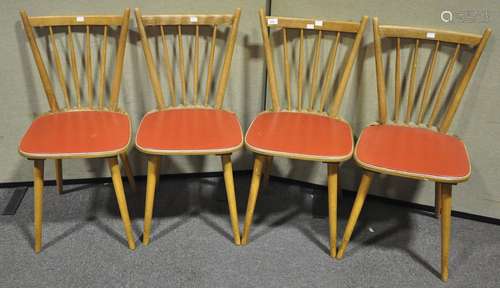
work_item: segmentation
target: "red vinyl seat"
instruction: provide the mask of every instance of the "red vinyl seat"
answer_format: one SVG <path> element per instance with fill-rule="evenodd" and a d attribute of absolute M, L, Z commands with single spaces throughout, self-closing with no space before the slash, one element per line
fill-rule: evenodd
<path fill-rule="evenodd" d="M 299 159 L 326 161 L 342 161 L 350 158 L 353 151 L 353 141 L 351 129 L 347 122 L 324 115 L 318 115 L 309 113 L 293 112 L 265 112 L 258 115 L 252 123 L 246 135 L 246 143 L 248 148 L 255 152 L 270 155 L 282 156 Z"/>
<path fill-rule="evenodd" d="M 374 125 L 364 129 L 359 138 L 355 153 L 355 157 L 361 166 L 368 169 L 389 174 L 423 178 L 436 181 L 449 182 L 458 182 L 466 180 L 469 176 L 471 168 L 467 151 L 464 143 L 455 137 L 423 128 L 393 125 Z"/>
<path fill-rule="evenodd" d="M 114 156 L 126 150 L 131 138 L 131 126 L 129 118 L 126 114 L 118 112 L 102 111 L 70 111 L 66 112 L 51 113 L 43 115 L 34 120 L 20 142 L 19 151 L 21 154 L 29 158 L 58 158 L 75 157 L 79 156 L 84 157 L 99 157 Z"/>
<path fill-rule="evenodd" d="M 243 136 L 238 119 L 234 113 L 218 109 L 190 108 L 176 108 L 172 109 L 151 112 L 145 115 L 138 129 L 136 140 L 136 145 L 138 149 L 146 153 L 155 154 L 204 154 L 229 153 L 241 148 L 243 141 Z"/>

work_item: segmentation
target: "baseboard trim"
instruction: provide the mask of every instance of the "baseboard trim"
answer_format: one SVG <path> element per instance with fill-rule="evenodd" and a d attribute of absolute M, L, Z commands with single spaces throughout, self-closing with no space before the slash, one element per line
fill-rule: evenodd
<path fill-rule="evenodd" d="M 370 201 L 377 201 L 391 205 L 429 212 L 433 212 L 435 207 L 426 205 L 415 203 L 368 194 L 367 199 Z M 179 179 L 201 177 L 199 178 L 210 177 L 223 177 L 223 172 L 196 172 L 194 173 L 170 174 L 163 174 L 159 177 L 166 179 Z M 457 211 L 452 210 L 452 216 L 496 225 L 500 225 L 500 219 L 474 214 Z M 271 176 L 270 179 L 276 181 L 298 185 L 316 190 L 320 190 L 327 191 L 327 187 L 323 185 L 315 184 L 303 181 L 276 176 Z M 111 183 L 111 177 L 100 177 L 96 178 L 68 179 L 63 180 L 63 185 L 87 184 L 96 183 Z M 33 187 L 33 181 L 26 181 L 24 182 L 20 182 L 0 183 L 0 189 L 4 188 Z M 236 170 L 234 172 L 235 176 L 241 176 L 250 175 L 252 171 L 250 170 Z M 55 180 L 46 180 L 43 185 L 52 186 L 56 186 Z M 133 177 L 138 181 L 145 181 L 147 176 L 141 175 Z M 345 192 L 355 196 L 356 191 L 342 189 Z M 126 177 L 123 177 L 123 181 L 127 182 Z"/>

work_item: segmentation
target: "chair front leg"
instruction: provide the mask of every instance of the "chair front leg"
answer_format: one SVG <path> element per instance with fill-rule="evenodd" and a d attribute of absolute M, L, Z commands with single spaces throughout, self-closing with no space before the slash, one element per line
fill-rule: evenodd
<path fill-rule="evenodd" d="M 143 240 L 143 244 L 148 245 L 150 241 L 150 237 L 152 217 L 154 204 L 154 198 L 156 186 L 158 179 L 158 173 L 160 160 L 160 156 L 154 155 L 156 156 L 152 156 L 148 159 L 147 176 L 146 200 L 145 207 L 144 225 Z"/>
<path fill-rule="evenodd" d="M 34 162 L 34 167 L 33 171 L 34 179 L 34 236 L 35 240 L 34 249 L 37 254 L 41 251 L 42 241 L 42 226 L 43 204 L 43 199 L 44 177 L 44 159 L 35 159 Z"/>
<path fill-rule="evenodd" d="M 259 189 L 263 165 L 265 160 L 265 156 L 256 154 L 254 164 L 251 182 L 246 214 L 245 218 L 243 234 L 241 244 L 245 245 L 248 243 L 250 227 L 252 222 L 255 206 Z"/>
<path fill-rule="evenodd" d="M 338 188 L 337 184 L 338 178 L 338 163 L 327 163 L 328 175 L 328 196 L 329 218 L 330 245 L 330 253 L 331 257 L 335 257 L 336 255 L 337 227 L 337 198 Z"/>
<path fill-rule="evenodd" d="M 452 200 L 451 195 L 452 189 L 451 184 L 445 183 L 441 183 L 441 221 L 441 277 L 442 281 L 447 282 L 448 280 L 448 269 L 449 247 L 450 241 L 451 219 L 451 202 Z"/>
<path fill-rule="evenodd" d="M 137 187 L 134 176 L 129 160 L 128 156 L 126 152 L 124 152 L 119 155 L 124 167 L 124 170 L 128 180 L 130 186 L 132 190 L 132 191 L 137 192 Z"/>
<path fill-rule="evenodd" d="M 111 174 L 115 192 L 117 199 L 120 212 L 122 220 L 124 224 L 125 231 L 128 242 L 128 245 L 131 250 L 135 250 L 136 246 L 133 235 L 131 225 L 130 219 L 123 186 L 120 170 L 117 157 L 112 157 L 107 159 L 108 164 Z"/>
<path fill-rule="evenodd" d="M 62 193 L 63 191 L 63 186 L 62 167 L 62 159 L 55 159 L 55 163 L 56 181 L 56 186 L 58 193 Z"/>
<path fill-rule="evenodd" d="M 440 218 L 438 217 L 440 216 L 442 207 L 441 206 L 441 190 L 442 184 L 437 182 L 435 184 L 435 214 L 436 218 Z"/>
<path fill-rule="evenodd" d="M 337 254 L 337 259 L 342 259 L 343 257 L 356 223 L 362 208 L 371 184 L 373 177 L 373 172 L 365 171 L 362 177 L 361 181 L 355 201 L 349 218 L 347 224 L 343 237 L 342 243 L 340 248 Z"/>
<path fill-rule="evenodd" d="M 221 155 L 222 164 L 224 173 L 224 177 L 226 189 L 229 210 L 234 239 L 234 243 L 237 245 L 241 245 L 241 240 L 240 235 L 238 218 L 237 207 L 235 196 L 235 191 L 233 175 L 233 171 L 231 159 L 231 154 L 227 154 L 225 155 Z"/>

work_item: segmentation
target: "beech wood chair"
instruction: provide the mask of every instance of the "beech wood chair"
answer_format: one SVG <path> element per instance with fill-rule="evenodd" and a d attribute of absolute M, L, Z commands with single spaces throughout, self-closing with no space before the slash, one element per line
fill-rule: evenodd
<path fill-rule="evenodd" d="M 232 229 L 236 246 L 240 244 L 240 238 L 231 158 L 231 154 L 243 146 L 243 136 L 240 125 L 235 113 L 223 109 L 224 94 L 228 83 L 231 63 L 236 40 L 241 10 L 237 9 L 233 15 L 142 15 L 140 9 L 136 8 L 135 13 L 152 86 L 156 102 L 156 109 L 147 113 L 142 120 L 136 136 L 136 148 L 149 155 L 148 165 L 143 244 L 149 245 L 155 189 L 159 177 L 160 155 L 221 155 Z M 155 65 L 146 29 L 160 31 L 161 60 L 164 67 L 170 94 L 170 104 L 165 103 L 160 81 L 160 77 Z M 229 27 L 226 46 L 222 59 L 223 62 L 215 92 L 215 97 L 211 97 L 216 68 L 216 42 L 222 30 L 218 27 Z M 198 95 L 201 84 L 200 73 L 202 69 L 200 65 L 200 34 L 208 31 L 207 44 L 210 48 L 206 70 L 205 95 Z M 190 31 L 193 35 L 194 47 L 188 55 L 192 55 L 192 89 L 188 90 L 186 78 L 187 71 L 184 47 L 183 32 L 186 39 Z M 177 62 L 180 90 L 180 104 L 177 100 L 176 81 L 172 61 Z M 175 49 L 169 50 L 169 37 L 177 43 L 176 49 L 177 59 L 173 59 L 168 55 Z M 211 98 L 215 98 L 213 104 Z"/>
<path fill-rule="evenodd" d="M 486 29 L 482 35 L 478 35 L 424 28 L 383 25 L 379 25 L 378 18 L 373 18 L 374 45 L 376 68 L 379 118 L 378 122 L 367 127 L 361 133 L 354 152 L 354 159 L 364 170 L 358 192 L 346 228 L 337 258 L 342 259 L 369 189 L 374 173 L 379 173 L 435 182 L 435 213 L 441 216 L 441 280 L 448 281 L 448 258 L 450 237 L 451 211 L 451 197 L 452 185 L 465 181 L 469 178 L 471 170 L 468 153 L 464 143 L 456 137 L 449 135 L 448 131 L 470 80 L 491 33 L 491 29 Z M 387 104 L 385 71 L 389 69 L 383 65 L 382 39 L 391 39 L 396 43 L 387 50 L 395 50 L 394 74 L 395 88 L 394 94 L 393 117 L 389 120 Z M 410 41 L 412 49 L 405 114 L 399 117 L 403 99 L 402 82 L 401 52 L 402 40 Z M 417 66 L 419 65 L 419 52 L 425 42 L 433 46 L 424 75 L 421 80 L 423 87 L 418 94 Z M 440 49 L 443 45 L 454 48 L 438 81 L 433 81 Z M 456 82 L 452 81 L 453 71 L 462 50 L 473 50 L 468 64 L 464 66 Z"/>
<path fill-rule="evenodd" d="M 55 159 L 57 191 L 62 192 L 62 159 L 79 158 L 106 158 L 111 174 L 119 207 L 130 249 L 135 249 L 135 245 L 117 157 L 121 158 L 131 187 L 135 190 L 135 184 L 127 153 L 131 138 L 131 125 L 128 115 L 118 108 L 118 101 L 128 29 L 130 9 L 125 9 L 123 15 L 53 16 L 28 16 L 24 10 L 20 12 L 23 25 L 50 107 L 50 111 L 34 120 L 20 142 L 19 153 L 29 159 L 34 160 L 34 208 L 35 252 L 40 253 L 42 241 L 42 211 L 44 176 L 44 159 Z M 112 37 L 113 27 L 120 30 L 118 39 L 108 106 L 105 103 L 107 75 L 106 69 L 108 45 L 108 38 Z M 46 66 L 33 28 L 47 32 L 47 62 L 53 66 Z M 54 88 L 47 67 L 55 67 L 57 77 L 64 100 L 64 107 L 59 106 Z M 79 59 L 73 34 L 83 31 L 85 45 L 82 49 L 84 61 L 83 69 L 78 67 Z M 71 100 L 71 94 L 68 88 L 63 57 L 68 55 L 73 87 L 73 94 L 76 99 Z M 82 99 L 82 88 L 79 70 L 85 70 L 87 100 Z M 66 34 L 66 50 L 57 45 L 58 33 Z M 93 61 L 92 50 L 99 37 L 101 45 L 99 55 Z M 94 88 L 94 75 L 93 62 L 98 62 L 98 88 Z M 101 32 L 104 36 L 98 37 L 94 35 Z"/>
<path fill-rule="evenodd" d="M 268 177 L 274 156 L 313 161 L 327 162 L 330 241 L 330 255 L 335 258 L 337 231 L 337 197 L 339 164 L 351 158 L 353 150 L 353 139 L 350 125 L 339 116 L 341 103 L 359 48 L 368 17 L 364 16 L 360 22 L 334 21 L 268 16 L 266 17 L 262 8 L 259 13 L 261 30 L 264 44 L 272 106 L 271 111 L 264 111 L 255 118 L 248 130 L 245 139 L 246 147 L 255 153 L 255 158 L 242 239 L 242 245 L 247 244 L 260 183 L 261 175 L 265 173 L 264 182 Z M 284 84 L 285 106 L 281 106 L 278 89 L 275 64 L 273 60 L 273 46 L 267 29 L 281 29 L 281 41 L 283 52 Z M 315 34 L 310 80 L 310 89 L 308 102 L 304 103 L 305 78 L 306 64 L 304 59 L 306 34 Z M 290 54 L 288 49 L 292 49 L 289 38 L 294 31 L 298 36 L 298 56 L 296 100 L 292 99 Z M 339 48 L 343 34 L 350 34 L 354 39 L 351 46 L 347 45 L 345 56 L 345 64 L 338 69 L 338 85 L 334 85 L 334 69 Z M 322 78 L 320 75 L 320 58 L 322 42 L 326 33 L 334 33 Z M 328 100 L 331 89 L 334 93 L 333 99 Z M 317 89 L 321 85 L 321 90 Z"/>

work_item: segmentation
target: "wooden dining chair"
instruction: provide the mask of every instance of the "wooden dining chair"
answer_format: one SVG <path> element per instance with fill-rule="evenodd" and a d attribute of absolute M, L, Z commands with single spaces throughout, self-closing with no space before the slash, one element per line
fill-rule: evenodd
<path fill-rule="evenodd" d="M 274 156 L 313 161 L 327 162 L 330 241 L 330 255 L 335 258 L 337 231 L 337 183 L 340 163 L 351 158 L 353 149 L 353 139 L 350 125 L 339 116 L 340 107 L 361 42 L 368 17 L 363 17 L 360 22 L 333 21 L 269 16 L 265 16 L 263 8 L 259 13 L 267 67 L 272 106 L 271 111 L 264 111 L 255 118 L 248 130 L 245 139 L 246 147 L 255 153 L 255 158 L 242 239 L 242 244 L 247 244 L 259 187 L 261 175 L 269 173 Z M 281 43 L 284 80 L 283 91 L 285 101 L 280 101 L 275 64 L 273 58 L 273 46 L 268 32 L 268 28 L 281 30 L 276 32 Z M 292 97 L 290 51 L 294 48 L 291 43 L 293 34 L 298 43 L 298 63 L 296 81 L 297 88 L 294 97 Z M 305 43 L 309 36 L 315 36 L 310 66 L 305 63 Z M 322 44 L 331 42 L 329 51 L 324 71 L 320 73 Z M 308 102 L 304 98 L 307 65 L 310 69 Z M 345 59 L 337 60 L 338 52 L 342 46 L 346 46 Z M 334 70 L 336 62 L 340 62 L 336 79 L 334 82 Z M 347 38 L 354 38 L 350 46 Z M 326 41 L 326 34 L 333 36 Z M 331 93 L 334 97 L 329 100 Z M 346 41 L 345 45 L 339 44 Z"/>
<path fill-rule="evenodd" d="M 378 18 L 373 18 L 374 44 L 378 98 L 378 123 L 369 126 L 362 131 L 355 149 L 354 158 L 364 171 L 358 191 L 346 228 L 337 258 L 342 259 L 369 189 L 374 173 L 378 173 L 435 182 L 435 201 L 436 213 L 441 215 L 441 277 L 444 282 L 448 280 L 448 259 L 450 236 L 451 195 L 452 185 L 465 181 L 470 177 L 471 168 L 467 150 L 463 142 L 448 133 L 452 121 L 491 33 L 491 29 L 486 29 L 482 35 L 478 35 L 424 28 L 383 25 L 379 25 Z M 387 47 L 387 51 L 395 50 L 394 75 L 394 94 L 393 115 L 389 120 L 386 88 L 387 82 L 385 78 L 389 69 L 383 65 L 382 39 L 392 40 L 395 44 Z M 409 82 L 404 115 L 399 115 L 403 101 L 404 87 L 402 71 L 406 71 L 401 64 L 403 41 L 407 41 L 411 51 L 409 70 Z M 426 68 L 420 82 L 417 76 L 418 65 L 426 65 L 419 62 L 420 49 L 431 48 Z M 451 52 L 444 69 L 439 77 L 435 76 L 440 52 L 445 52 L 447 48 Z M 459 75 L 457 81 L 452 81 L 453 75 Z M 454 73 L 456 65 L 461 71 Z M 468 58 L 466 66 L 461 64 Z M 418 90 L 419 82 L 423 88 Z"/>
<path fill-rule="evenodd" d="M 62 192 L 62 159 L 85 158 L 106 158 L 111 174 L 119 207 L 130 249 L 135 249 L 135 245 L 118 162 L 118 155 L 122 160 L 130 185 L 134 188 L 136 184 L 126 155 L 131 138 L 131 125 L 128 115 L 118 108 L 118 101 L 128 29 L 130 9 L 125 9 L 123 15 L 89 16 L 28 16 L 24 10 L 20 12 L 23 25 L 50 107 L 50 111 L 34 120 L 20 142 L 19 153 L 29 159 L 34 160 L 34 208 L 35 252 L 40 253 L 42 241 L 42 211 L 44 176 L 44 159 L 55 159 L 57 191 Z M 106 88 L 107 77 L 108 47 L 108 38 L 118 38 L 116 42 L 117 48 L 116 53 L 112 50 L 115 59 L 111 85 L 109 93 Z M 83 67 L 79 67 L 80 58 L 74 34 L 82 34 Z M 98 87 L 94 88 L 94 65 L 97 61 L 98 70 Z M 54 66 L 60 88 L 57 90 L 51 79 Z M 98 41 L 101 45 L 97 56 L 92 56 L 92 51 Z M 59 106 L 56 95 L 56 90 L 64 100 L 64 107 Z M 71 71 L 70 76 L 73 88 L 72 93 L 67 78 L 67 69 Z M 66 45 L 56 44 L 65 36 L 61 34 L 66 34 Z M 37 35 L 45 35 L 45 42 L 37 39 Z M 39 49 L 38 42 L 43 42 L 44 49 Z M 69 68 L 65 69 L 68 65 L 63 61 L 68 58 Z M 86 74 L 80 78 L 82 69 Z M 86 89 L 86 100 L 82 95 Z M 48 51 L 44 58 L 42 51 Z M 104 103 L 109 97 L 109 104 Z"/>
<path fill-rule="evenodd" d="M 149 155 L 147 173 L 147 183 L 143 243 L 149 245 L 155 188 L 158 181 L 160 155 L 217 155 L 221 156 L 234 241 L 236 245 L 240 245 L 240 236 L 234 187 L 231 154 L 242 147 L 243 141 L 242 131 L 238 119 L 234 113 L 223 109 L 224 94 L 228 83 L 231 63 L 236 40 L 241 9 L 237 9 L 233 15 L 142 15 L 140 9 L 136 8 L 135 13 L 152 86 L 156 102 L 156 109 L 147 113 L 141 121 L 136 137 L 136 147 L 144 153 Z M 164 69 L 170 96 L 170 104 L 164 100 L 159 74 L 156 67 L 149 39 L 146 29 L 159 40 L 158 56 Z M 217 41 L 224 38 L 224 27 L 228 29 L 225 49 L 220 57 L 216 57 Z M 222 64 L 215 92 L 214 87 L 217 59 L 221 59 Z M 209 51 L 204 63 L 200 60 L 201 50 Z M 192 86 L 188 90 L 187 74 L 192 75 Z M 206 79 L 200 79 L 202 70 L 206 70 Z M 203 81 L 205 85 L 203 96 L 199 91 Z M 178 80 L 174 72 L 174 64 L 178 67 Z M 191 63 L 192 73 L 187 73 L 188 67 L 187 63 Z M 193 42 L 190 49 L 184 50 L 184 46 Z M 186 51 L 193 59 L 186 61 Z M 177 57 L 170 57 L 175 52 Z M 170 51 L 168 45 L 173 45 Z M 186 38 L 193 40 L 189 43 Z"/>

